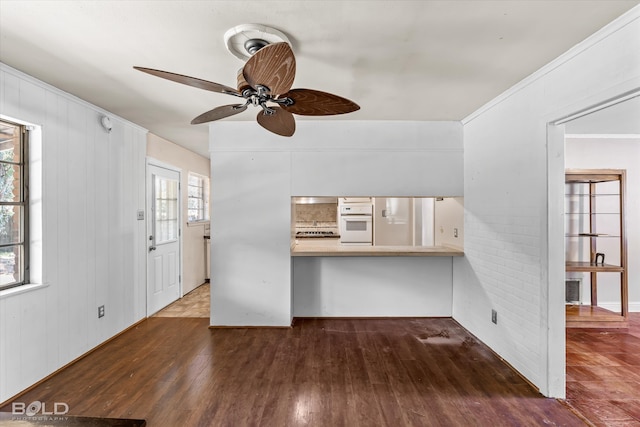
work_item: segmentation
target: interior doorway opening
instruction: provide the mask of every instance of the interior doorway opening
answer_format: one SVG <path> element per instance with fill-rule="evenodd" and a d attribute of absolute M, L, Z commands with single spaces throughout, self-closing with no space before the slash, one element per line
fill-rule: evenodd
<path fill-rule="evenodd" d="M 565 262 L 565 242 L 567 231 L 565 227 L 565 171 L 566 167 L 627 169 L 627 182 L 631 182 L 629 176 L 629 170 L 636 183 L 639 179 L 636 171 L 640 163 L 640 123 L 637 119 L 640 114 L 640 90 L 636 89 L 552 123 L 548 127 L 548 270 L 549 320 L 550 332 L 549 339 L 550 349 L 548 373 L 550 381 L 557 390 L 556 395 L 560 397 L 565 395 L 567 366 L 565 333 L 566 317 L 566 289 L 563 282 L 566 277 Z M 635 266 L 628 271 L 629 289 L 629 311 L 640 311 L 640 273 Z M 628 258 L 632 259 L 634 253 L 638 254 L 640 242 L 640 235 L 635 224 L 627 229 Z M 632 219 L 640 217 L 640 212 L 627 210 L 627 226 L 638 222 Z M 616 144 L 621 145 L 630 152 L 614 156 Z M 628 205 L 638 206 L 637 196 L 628 195 L 627 201 Z M 620 159 L 630 161 L 632 165 L 619 163 Z M 599 145 L 595 154 L 592 150 L 594 145 Z M 576 151 L 580 154 L 582 160 L 577 160 Z M 579 287 L 588 286 L 582 282 Z"/>

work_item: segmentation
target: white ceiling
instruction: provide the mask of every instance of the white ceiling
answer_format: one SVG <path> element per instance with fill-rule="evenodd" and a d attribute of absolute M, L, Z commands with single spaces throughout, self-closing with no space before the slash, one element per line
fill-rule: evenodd
<path fill-rule="evenodd" d="M 282 1 L 60 1 L 0 0 L 0 61 L 140 125 L 158 135 L 208 157 L 207 125 L 189 125 L 192 118 L 216 106 L 238 102 L 236 98 L 189 87 L 135 71 L 134 65 L 175 72 L 235 87 L 236 72 L 244 63 L 226 51 L 223 35 L 230 28 L 247 22 L 272 26 L 288 35 L 297 59 L 297 73 L 294 87 L 317 89 L 349 98 L 361 106 L 361 110 L 347 115 L 324 118 L 330 120 L 460 120 L 636 5 L 640 0 L 438 1 L 325 1 L 298 0 Z M 255 108 L 225 120 L 255 120 Z"/>

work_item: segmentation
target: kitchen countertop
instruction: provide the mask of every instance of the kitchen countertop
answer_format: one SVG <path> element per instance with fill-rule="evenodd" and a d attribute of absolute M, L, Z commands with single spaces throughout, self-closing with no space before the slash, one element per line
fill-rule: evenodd
<path fill-rule="evenodd" d="M 339 256 L 343 257 L 354 256 L 365 256 L 369 257 L 378 256 L 394 256 L 398 257 L 409 256 L 434 257 L 464 256 L 464 251 L 452 247 L 442 246 L 363 246 L 341 245 L 339 239 L 325 238 L 314 238 L 312 239 L 296 239 L 292 245 L 291 256 Z"/>

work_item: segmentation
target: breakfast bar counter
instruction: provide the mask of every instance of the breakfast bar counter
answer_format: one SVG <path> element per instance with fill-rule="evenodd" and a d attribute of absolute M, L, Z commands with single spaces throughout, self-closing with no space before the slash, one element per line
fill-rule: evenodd
<path fill-rule="evenodd" d="M 316 239 L 298 239 L 293 242 L 291 252 L 291 256 L 296 257 L 317 257 L 321 256 L 336 257 L 441 257 L 463 256 L 464 252 L 462 250 L 447 246 L 373 246 L 345 245 L 340 243 L 339 239 L 331 238 L 318 238 Z"/>

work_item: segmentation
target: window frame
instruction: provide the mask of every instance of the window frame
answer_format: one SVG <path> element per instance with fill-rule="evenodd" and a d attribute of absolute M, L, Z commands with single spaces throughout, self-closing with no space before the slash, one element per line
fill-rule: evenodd
<path fill-rule="evenodd" d="M 194 172 L 188 171 L 187 178 L 187 202 L 186 206 L 187 212 L 186 218 L 188 224 L 194 224 L 206 222 L 210 221 L 209 214 L 209 196 L 210 178 L 204 175 Z M 202 215 L 195 219 L 191 219 L 190 212 L 196 210 L 195 208 L 191 208 L 189 202 L 191 199 L 202 200 L 202 209 L 196 209 L 202 212 Z M 202 185 L 197 187 L 202 189 L 201 193 L 203 197 L 194 197 L 190 195 L 190 191 L 191 187 L 196 187 L 190 184 L 192 176 L 198 179 Z"/>
<path fill-rule="evenodd" d="M 7 164 L 20 167 L 20 197 L 18 202 L 14 201 L 10 202 L 0 201 L 0 206 L 16 206 L 21 209 L 20 238 L 17 242 L 0 243 L 0 247 L 22 246 L 22 256 L 19 264 L 21 281 L 9 283 L 4 285 L 0 284 L 0 291 L 4 291 L 10 289 L 26 285 L 30 283 L 30 220 L 29 216 L 30 206 L 29 183 L 30 172 L 29 168 L 30 164 L 29 153 L 29 131 L 27 126 L 4 119 L 0 119 L 3 124 L 10 126 L 16 126 L 19 130 L 19 153 L 20 157 L 18 162 L 11 162 L 0 159 L 0 164 Z"/>

